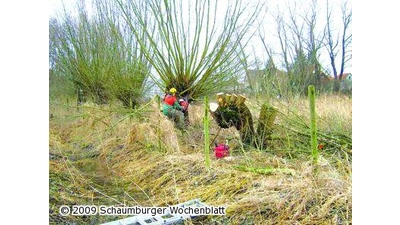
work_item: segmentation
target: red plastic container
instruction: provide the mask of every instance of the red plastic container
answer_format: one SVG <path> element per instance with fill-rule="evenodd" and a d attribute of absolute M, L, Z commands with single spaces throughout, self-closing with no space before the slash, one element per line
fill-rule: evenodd
<path fill-rule="evenodd" d="M 222 158 L 228 156 L 229 156 L 229 146 L 225 144 L 220 144 L 215 147 L 214 148 L 214 153 L 216 158 Z"/>

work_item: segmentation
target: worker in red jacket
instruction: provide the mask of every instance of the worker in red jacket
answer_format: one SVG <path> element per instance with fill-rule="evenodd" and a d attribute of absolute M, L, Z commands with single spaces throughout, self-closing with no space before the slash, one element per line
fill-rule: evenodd
<path fill-rule="evenodd" d="M 176 94 L 177 90 L 175 88 L 171 88 L 168 93 L 164 96 L 163 102 L 163 106 L 162 110 L 164 115 L 165 115 L 172 120 L 173 120 L 179 129 L 183 129 L 184 127 L 184 116 L 183 112 L 184 108 L 181 106 L 177 100 Z"/>
<path fill-rule="evenodd" d="M 179 100 L 179 105 L 183 107 L 182 111 L 184 115 L 184 121 L 186 126 L 190 125 L 189 124 L 189 117 L 188 112 L 189 102 L 187 101 L 183 98 L 182 98 L 180 99 Z"/>

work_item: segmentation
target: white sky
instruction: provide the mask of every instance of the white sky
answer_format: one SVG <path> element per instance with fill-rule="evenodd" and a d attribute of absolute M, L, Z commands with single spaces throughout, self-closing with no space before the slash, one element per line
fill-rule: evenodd
<path fill-rule="evenodd" d="M 289 16 L 288 8 L 292 8 L 296 5 L 296 12 L 308 10 L 311 3 L 311 0 L 271 0 L 267 2 L 267 10 L 263 15 L 264 19 L 258 18 L 257 23 L 264 23 L 261 27 L 264 31 L 265 37 L 268 47 L 272 47 L 275 53 L 274 58 L 275 64 L 279 67 L 283 67 L 282 59 L 279 55 L 281 51 L 280 49 L 275 18 L 277 14 Z M 246 49 L 249 56 L 248 60 L 254 64 L 255 58 L 256 56 L 258 61 L 264 64 L 268 61 L 268 57 L 264 50 L 264 48 L 258 36 L 252 38 L 251 44 Z M 52 16 L 57 16 L 56 12 L 62 10 L 62 2 L 64 2 L 68 10 L 73 10 L 77 0 L 50 0 L 49 15 Z M 332 7 L 333 26 L 341 30 L 341 24 L 342 22 L 340 5 L 347 0 L 330 0 Z M 326 1 L 317 1 L 318 14 L 317 17 L 317 30 L 319 30 L 319 35 L 322 35 L 322 31 L 325 24 Z M 325 69 L 331 71 L 330 61 L 326 49 L 324 48 L 320 50 L 320 62 Z M 349 62 L 344 72 L 351 72 L 351 62 Z M 336 65 L 336 66 L 339 71 L 340 59 L 338 55 Z M 87 9 L 90 10 L 90 3 L 87 3 Z M 220 6 L 223 1 L 222 1 L 218 2 Z M 255 65 L 251 66 L 255 68 Z"/>

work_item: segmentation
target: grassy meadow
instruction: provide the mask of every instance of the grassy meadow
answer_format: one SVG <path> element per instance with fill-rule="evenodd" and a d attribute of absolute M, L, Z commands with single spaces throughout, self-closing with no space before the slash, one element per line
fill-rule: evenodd
<path fill-rule="evenodd" d="M 315 19 L 294 10 L 304 28 L 297 27 L 297 16 L 288 21 L 277 19 L 278 34 L 283 52 L 268 48 L 270 37 L 258 37 L 253 29 L 259 26 L 267 5 L 263 1 L 244 3 L 240 1 L 228 1 L 224 7 L 211 0 L 202 0 L 187 4 L 183 1 L 156 1 L 94 0 L 90 10 L 86 8 L 85 1 L 78 1 L 72 11 L 62 10 L 58 16 L 49 18 L 49 224 L 99 224 L 123 218 L 112 216 L 60 216 L 60 206 L 85 205 L 164 207 L 198 199 L 211 206 L 226 206 L 226 216 L 199 216 L 184 224 L 352 224 L 352 107 L 351 88 L 344 96 L 338 80 L 325 84 L 322 78 L 329 76 L 318 59 L 326 40 L 317 38 Z M 246 116 L 239 119 L 250 121 L 249 110 L 256 130 L 262 109 L 274 107 L 277 112 L 275 120 L 268 124 L 268 138 L 267 148 L 260 140 L 252 147 L 242 143 L 240 134 L 235 128 L 221 129 L 213 119 L 204 121 L 204 116 L 208 109 L 204 101 L 217 102 L 215 93 L 246 94 Z M 190 124 L 186 130 L 180 130 L 160 112 L 161 106 L 156 91 L 163 92 L 176 87 L 178 96 L 192 101 L 189 107 Z M 310 103 L 306 96 L 309 85 L 316 87 L 316 116 L 318 154 L 312 155 L 310 123 Z M 217 160 L 212 151 L 205 156 L 208 141 L 230 144 L 230 156 Z M 261 38 L 267 55 L 265 62 L 258 61 L 252 50 L 254 38 Z M 281 56 L 273 60 L 272 54 Z"/>
<path fill-rule="evenodd" d="M 49 219 L 51 224 L 99 224 L 123 218 L 110 216 L 61 216 L 58 209 L 62 205 L 150 206 L 163 207 L 196 199 L 213 206 L 227 206 L 227 216 L 200 216 L 184 224 L 352 224 L 352 159 L 351 155 L 352 115 L 352 98 L 344 95 L 317 95 L 316 102 L 318 142 L 324 146 L 319 152 L 317 164 L 313 164 L 311 158 L 309 129 L 309 104 L 307 98 L 297 98 L 281 100 L 258 97 L 248 97 L 246 104 L 251 111 L 256 124 L 261 104 L 268 102 L 278 110 L 273 133 L 266 149 L 247 147 L 241 144 L 238 132 L 233 128 L 220 130 L 214 120 L 210 121 L 210 140 L 221 142 L 229 141 L 231 156 L 217 160 L 211 153 L 210 170 L 205 167 L 203 121 L 204 105 L 201 101 L 195 102 L 189 106 L 190 124 L 187 130 L 180 131 L 162 114 L 156 96 L 136 109 L 123 108 L 120 102 L 110 102 L 106 105 L 97 105 L 90 101 L 78 107 L 72 90 L 69 97 L 59 95 L 50 86 L 49 169 Z M 209 96 L 210 102 L 215 101 L 215 96 Z"/>

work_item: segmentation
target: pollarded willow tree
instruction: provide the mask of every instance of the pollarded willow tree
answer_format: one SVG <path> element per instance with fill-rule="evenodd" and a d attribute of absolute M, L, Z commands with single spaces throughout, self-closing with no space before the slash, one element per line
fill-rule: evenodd
<path fill-rule="evenodd" d="M 78 2 L 75 12 L 68 12 L 64 9 L 63 15 L 56 18 L 51 19 L 49 28 L 50 38 L 50 58 L 53 66 L 56 70 L 70 79 L 78 90 L 78 102 L 81 98 L 80 91 L 89 95 L 93 96 L 95 101 L 100 104 L 107 103 L 112 97 L 120 100 L 125 107 L 135 107 L 147 89 L 147 82 L 148 76 L 151 66 L 141 52 L 139 43 L 131 33 L 119 14 L 117 6 L 114 2 L 110 2 L 106 0 L 94 0 L 90 12 L 85 7 L 84 1 Z"/>
<path fill-rule="evenodd" d="M 153 80 L 161 90 L 167 90 L 172 87 L 176 88 L 180 96 L 189 99 L 195 99 L 213 92 L 218 92 L 232 81 L 241 68 L 241 64 L 237 57 L 237 53 L 240 44 L 246 45 L 244 38 L 261 9 L 260 3 L 254 6 L 242 4 L 241 0 L 231 1 L 220 1 L 206 0 L 186 1 L 182 0 L 172 1 L 165 0 L 161 1 L 155 0 L 143 1 L 135 0 L 131 1 L 117 0 L 124 18 L 129 25 L 133 34 L 140 43 L 141 50 L 154 69 L 156 73 L 151 76 Z"/>

